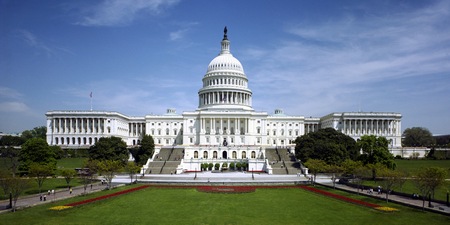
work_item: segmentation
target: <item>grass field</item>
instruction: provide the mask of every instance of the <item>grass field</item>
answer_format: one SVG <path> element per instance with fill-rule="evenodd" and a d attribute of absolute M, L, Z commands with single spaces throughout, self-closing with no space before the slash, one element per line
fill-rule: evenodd
<path fill-rule="evenodd" d="M 443 168 L 447 170 L 447 178 L 450 179 L 450 160 L 408 160 L 402 159 L 404 160 L 395 160 L 397 167 L 395 167 L 399 170 L 407 171 L 408 172 L 412 175 L 416 174 L 421 168 L 432 167 L 439 167 Z"/>
<path fill-rule="evenodd" d="M 64 158 L 57 160 L 57 168 L 60 169 L 71 169 L 80 168 L 82 167 L 85 160 L 87 160 L 87 158 Z"/>
<path fill-rule="evenodd" d="M 401 210 L 396 212 L 387 213 L 333 199 L 300 189 L 257 189 L 256 192 L 243 194 L 218 194 L 199 192 L 193 188 L 185 189 L 163 188 L 148 188 L 136 192 L 60 211 L 49 210 L 50 207 L 78 201 L 93 197 L 110 193 L 109 191 L 35 207 L 16 212 L 0 215 L 0 224 L 284 224 L 384 224 L 432 224 L 437 225 L 450 223 L 450 217 L 417 210 L 397 205 L 389 204 L 390 207 L 394 207 Z M 378 201 L 374 199 L 362 199 L 382 205 L 387 205 L 382 201 Z M 364 198 L 360 196 L 351 195 L 355 198 Z"/>

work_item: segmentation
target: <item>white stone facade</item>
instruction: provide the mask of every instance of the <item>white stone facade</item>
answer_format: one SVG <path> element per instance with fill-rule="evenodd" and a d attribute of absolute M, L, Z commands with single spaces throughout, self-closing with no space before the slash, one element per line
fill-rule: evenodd
<path fill-rule="evenodd" d="M 271 146 L 281 146 L 288 147 L 293 146 L 295 138 L 322 128 L 331 127 L 352 137 L 356 140 L 363 135 L 372 135 L 384 136 L 390 140 L 392 148 L 401 147 L 401 114 L 397 113 L 371 112 L 356 112 L 332 113 L 321 118 L 317 117 L 289 116 L 284 114 L 282 110 L 276 109 L 274 114 L 270 115 L 266 112 L 257 112 L 252 107 L 252 92 L 248 87 L 248 79 L 241 64 L 230 52 L 230 43 L 225 32 L 219 55 L 211 61 L 202 80 L 202 86 L 199 91 L 198 108 L 194 111 L 177 114 L 175 109 L 168 109 L 165 115 L 148 115 L 140 117 L 130 117 L 117 112 L 99 111 L 50 111 L 46 112 L 47 122 L 47 142 L 51 145 L 58 145 L 68 148 L 85 148 L 91 146 L 101 137 L 116 136 L 122 138 L 130 146 L 137 145 L 144 134 L 152 135 L 157 146 L 182 146 L 187 149 L 185 159 L 192 159 L 195 151 L 200 155 L 207 151 L 210 158 L 214 150 L 209 150 L 208 146 L 222 147 L 220 158 L 224 156 L 223 150 L 232 146 L 240 150 L 234 150 L 237 158 L 242 158 L 243 149 L 252 148 L 247 154 L 257 153 L 262 149 Z M 231 150 L 226 153 L 226 158 L 231 157 L 235 153 Z"/>

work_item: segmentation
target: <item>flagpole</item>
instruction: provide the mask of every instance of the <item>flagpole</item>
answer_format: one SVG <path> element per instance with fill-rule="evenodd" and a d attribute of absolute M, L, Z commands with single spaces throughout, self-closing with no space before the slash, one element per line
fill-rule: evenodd
<path fill-rule="evenodd" d="M 94 110 L 93 109 L 92 104 L 92 91 L 90 94 L 90 111 Z"/>

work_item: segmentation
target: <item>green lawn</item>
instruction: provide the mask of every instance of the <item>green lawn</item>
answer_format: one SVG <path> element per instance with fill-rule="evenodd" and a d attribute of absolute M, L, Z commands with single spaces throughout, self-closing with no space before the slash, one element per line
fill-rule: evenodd
<path fill-rule="evenodd" d="M 416 174 L 421 168 L 430 167 L 438 167 L 445 168 L 447 171 L 447 178 L 450 179 L 450 160 L 424 160 L 420 159 L 416 160 L 407 160 L 403 159 L 401 160 L 395 160 L 396 165 L 397 165 L 396 169 L 397 169 L 409 172 L 412 175 Z"/>
<path fill-rule="evenodd" d="M 414 176 L 421 168 L 430 167 L 439 167 L 447 169 L 447 179 L 450 179 L 450 160 L 426 160 L 422 159 L 414 160 L 407 160 L 403 159 L 401 160 L 395 160 L 396 165 L 397 165 L 396 169 L 408 172 L 410 176 Z M 442 186 L 437 189 L 435 194 L 435 198 L 441 200 L 445 201 L 446 199 L 447 192 L 450 191 L 450 181 L 446 181 L 445 185 Z M 413 193 L 417 193 L 419 192 L 414 184 L 413 180 L 408 180 L 401 189 L 396 187 L 394 190 L 412 194 Z M 375 186 L 381 185 L 375 181 L 364 181 L 364 185 Z"/>
<path fill-rule="evenodd" d="M 87 158 L 63 158 L 58 160 L 57 161 L 57 168 L 60 169 L 71 169 L 80 168 L 82 167 L 84 162 Z"/>
<path fill-rule="evenodd" d="M 11 224 L 284 224 L 384 224 L 432 224 L 437 225 L 450 223 L 450 217 L 440 215 L 391 204 L 388 206 L 398 208 L 399 212 L 385 213 L 369 208 L 340 201 L 299 189 L 257 189 L 255 193 L 239 194 L 216 194 L 199 192 L 195 189 L 170 189 L 148 188 L 136 192 L 61 211 L 54 211 L 47 209 L 53 206 L 79 201 L 88 197 L 80 197 L 60 202 L 31 208 L 16 212 L 0 215 L 0 223 Z M 90 197 L 111 193 L 111 191 L 105 191 L 89 196 Z M 383 201 L 376 201 L 377 204 L 386 205 Z M 361 196 L 352 195 L 356 198 Z"/>

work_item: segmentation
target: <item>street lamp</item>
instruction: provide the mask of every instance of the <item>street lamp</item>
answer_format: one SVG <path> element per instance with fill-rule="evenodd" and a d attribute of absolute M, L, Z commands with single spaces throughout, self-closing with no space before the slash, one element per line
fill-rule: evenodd
<path fill-rule="evenodd" d="M 144 177 L 144 174 L 145 170 L 143 166 L 142 171 L 142 177 Z"/>

